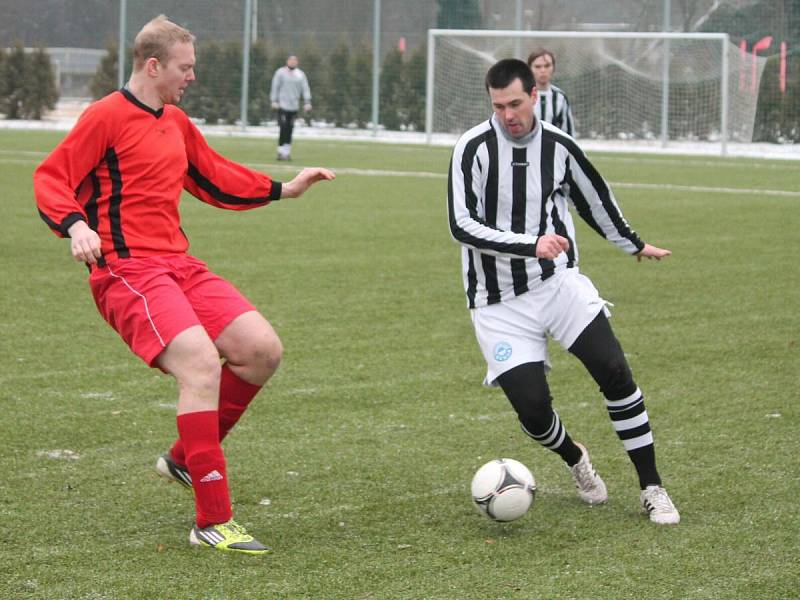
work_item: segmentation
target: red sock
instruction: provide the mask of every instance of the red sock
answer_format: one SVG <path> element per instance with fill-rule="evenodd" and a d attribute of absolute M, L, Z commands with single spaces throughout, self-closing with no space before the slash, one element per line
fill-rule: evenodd
<path fill-rule="evenodd" d="M 252 400 L 262 387 L 248 383 L 239 377 L 226 364 L 222 367 L 219 406 L 219 428 L 220 442 L 224 439 L 229 431 L 238 421 Z"/>
<path fill-rule="evenodd" d="M 219 441 L 218 411 L 203 411 L 177 415 L 177 423 L 179 434 L 185 453 L 186 465 L 192 478 L 195 497 L 197 525 L 202 528 L 214 524 L 224 523 L 231 519 L 232 513 L 227 479 L 225 459 Z"/>
<path fill-rule="evenodd" d="M 262 386 L 253 385 L 240 378 L 226 364 L 222 366 L 219 405 L 219 442 L 223 440 L 232 427 L 237 423 L 251 401 L 260 390 Z M 185 451 L 180 439 L 177 439 L 171 448 L 171 454 L 174 461 L 181 465 L 185 465 Z"/>

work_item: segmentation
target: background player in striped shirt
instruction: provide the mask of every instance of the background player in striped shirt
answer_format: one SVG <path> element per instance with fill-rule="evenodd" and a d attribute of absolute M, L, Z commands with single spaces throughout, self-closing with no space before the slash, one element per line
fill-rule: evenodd
<path fill-rule="evenodd" d="M 300 196 L 315 182 L 333 179 L 333 172 L 318 168 L 305 169 L 285 185 L 216 154 L 177 104 L 195 77 L 194 35 L 161 16 L 144 26 L 134 41 L 134 68 L 129 84 L 88 107 L 72 130 L 34 172 L 34 189 L 41 217 L 57 235 L 70 238 L 72 256 L 90 267 L 89 282 L 98 310 L 135 353 L 148 364 L 174 376 L 178 383 L 177 426 L 179 437 L 155 465 L 161 475 L 194 490 L 196 521 L 188 539 L 195 545 L 258 555 L 269 551 L 233 520 L 225 459 L 220 443 L 280 363 L 283 346 L 270 324 L 233 285 L 209 271 L 205 264 L 187 254 L 188 241 L 180 225 L 179 200 L 184 189 L 203 201 L 222 208 L 240 210 L 264 206 L 275 200 Z"/>
<path fill-rule="evenodd" d="M 555 70 L 556 61 L 553 52 L 543 48 L 538 48 L 529 55 L 527 62 L 534 76 L 537 93 L 537 99 L 535 107 L 535 115 L 537 119 L 551 123 L 571 136 L 575 136 L 573 117 L 567 96 L 560 88 L 552 84 L 551 80 Z"/>
<path fill-rule="evenodd" d="M 609 187 L 572 138 L 534 115 L 537 93 L 531 71 L 523 61 L 506 58 L 488 69 L 486 84 L 495 115 L 462 135 L 454 148 L 448 182 L 448 211 L 451 234 L 462 246 L 462 273 L 473 325 L 487 365 L 486 385 L 499 384 L 515 409 L 524 432 L 545 447 L 559 454 L 570 469 L 581 499 L 592 506 L 608 500 L 606 485 L 596 472 L 585 447 L 573 441 L 554 409 L 546 377 L 548 367 L 547 338 L 552 337 L 582 362 L 602 391 L 610 418 L 639 476 L 641 504 L 655 524 L 675 524 L 680 518 L 657 473 L 653 438 L 641 390 L 636 384 L 621 347 L 610 327 L 606 304 L 590 280 L 579 272 L 575 230 L 568 202 L 592 228 L 629 255 L 660 260 L 671 252 L 643 242 L 624 218 Z M 569 196 L 564 191 L 564 184 L 569 184 Z"/>

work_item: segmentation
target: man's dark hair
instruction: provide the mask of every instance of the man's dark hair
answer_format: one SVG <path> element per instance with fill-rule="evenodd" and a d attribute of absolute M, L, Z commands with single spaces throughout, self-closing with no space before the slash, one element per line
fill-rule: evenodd
<path fill-rule="evenodd" d="M 530 94 L 534 87 L 535 81 L 530 68 L 522 60 L 510 58 L 501 60 L 496 63 L 488 70 L 485 80 L 485 85 L 488 93 L 490 88 L 495 89 L 502 89 L 507 87 L 516 79 L 520 79 L 524 91 Z"/>
<path fill-rule="evenodd" d="M 555 55 L 550 51 L 544 48 L 540 47 L 533 50 L 530 54 L 527 60 L 528 66 L 531 67 L 534 61 L 542 56 L 549 56 L 554 68 L 556 63 Z"/>

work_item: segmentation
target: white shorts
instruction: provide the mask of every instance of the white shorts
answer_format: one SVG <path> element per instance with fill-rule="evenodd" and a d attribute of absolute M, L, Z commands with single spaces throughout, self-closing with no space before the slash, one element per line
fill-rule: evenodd
<path fill-rule="evenodd" d="M 566 350 L 571 347 L 581 333 L 602 310 L 609 317 L 608 306 L 590 280 L 574 267 L 558 272 L 535 288 L 510 300 L 470 310 L 478 342 L 488 367 L 484 385 L 491 386 L 501 374 L 521 364 L 532 362 L 544 362 L 548 370 L 550 365 L 547 347 L 547 335 L 558 341 Z"/>

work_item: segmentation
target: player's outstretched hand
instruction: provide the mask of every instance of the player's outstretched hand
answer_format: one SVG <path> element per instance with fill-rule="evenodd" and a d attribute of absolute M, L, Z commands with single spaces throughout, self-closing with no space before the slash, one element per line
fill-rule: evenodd
<path fill-rule="evenodd" d="M 76 261 L 82 262 L 94 265 L 101 256 L 101 241 L 97 233 L 88 226 L 86 222 L 82 221 L 77 221 L 68 230 L 71 240 L 71 252 Z"/>
<path fill-rule="evenodd" d="M 639 263 L 643 258 L 660 260 L 665 257 L 671 255 L 671 250 L 659 248 L 646 243 L 643 249 L 635 255 Z"/>
<path fill-rule="evenodd" d="M 335 174 L 328 169 L 316 167 L 305 168 L 293 179 L 282 186 L 281 198 L 295 198 L 300 196 L 312 185 L 320 181 L 331 180 L 335 179 Z"/>
<path fill-rule="evenodd" d="M 554 260 L 560 253 L 569 250 L 569 240 L 557 234 L 547 234 L 538 238 L 536 245 L 536 257 L 550 260 Z"/>

